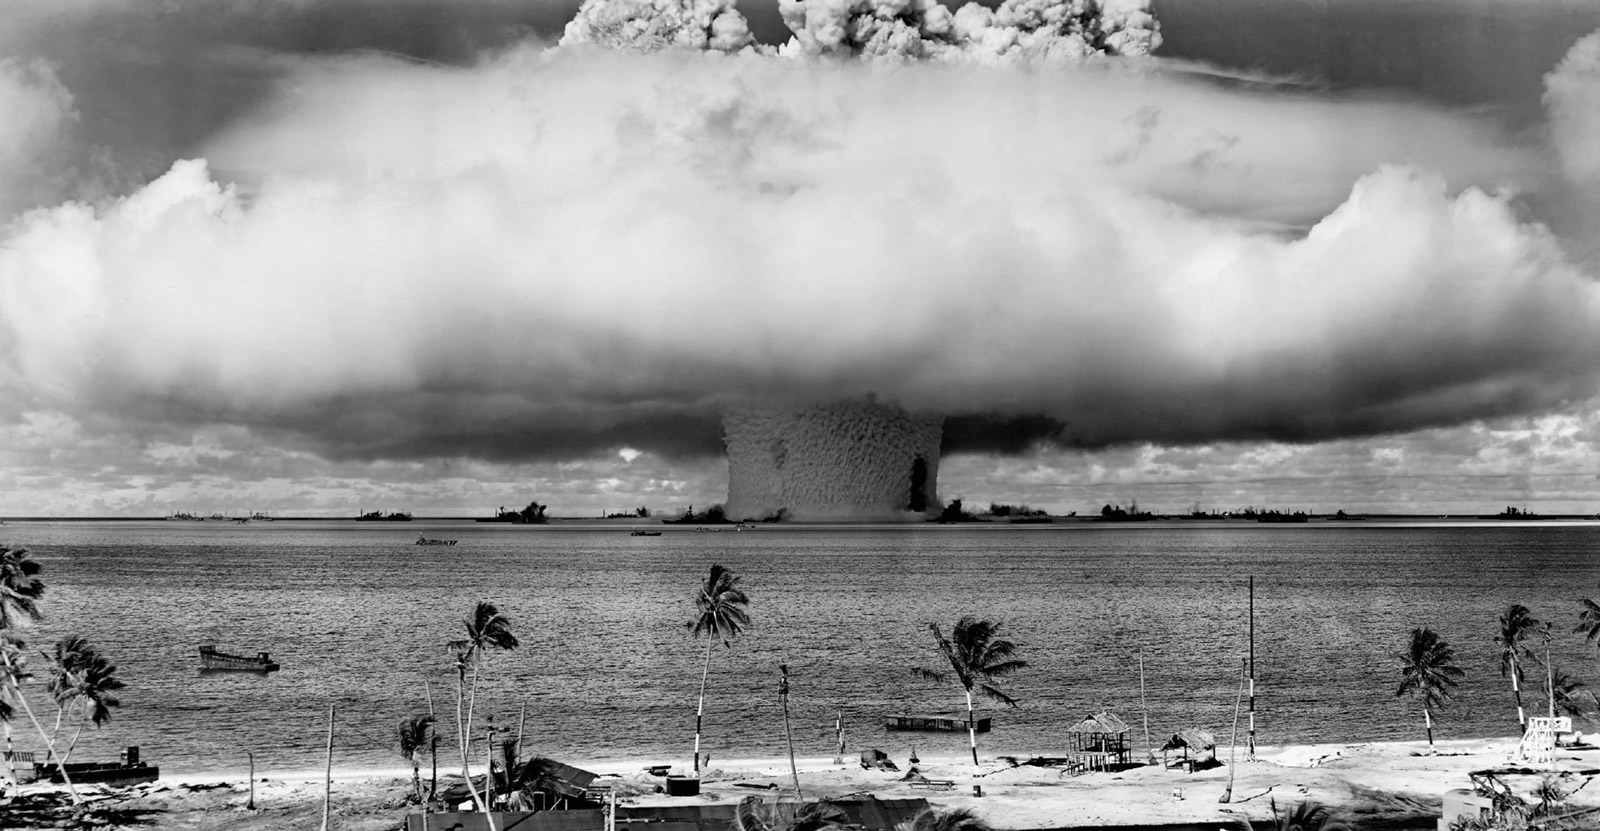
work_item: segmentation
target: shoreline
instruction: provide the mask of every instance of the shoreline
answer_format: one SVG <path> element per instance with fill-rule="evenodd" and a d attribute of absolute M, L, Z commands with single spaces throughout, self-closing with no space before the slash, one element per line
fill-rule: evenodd
<path fill-rule="evenodd" d="M 1258 747 L 1256 761 L 1239 760 L 1229 771 L 1226 748 L 1217 753 L 1223 764 L 1196 772 L 1148 764 L 1115 772 L 1069 775 L 1057 767 L 1010 763 L 1002 752 L 986 756 L 977 771 L 963 756 L 940 755 L 920 758 L 917 773 L 950 786 L 932 789 L 908 777 L 906 758 L 892 757 L 898 771 L 863 770 L 855 754 L 836 765 L 830 756 L 796 759 L 801 787 L 807 800 L 863 794 L 882 799 L 924 799 L 939 809 L 968 808 L 999 831 L 1111 828 L 1141 831 L 1236 827 L 1245 819 L 1258 823 L 1303 801 L 1317 801 L 1349 815 L 1360 828 L 1409 828 L 1432 824 L 1445 791 L 1471 787 L 1468 772 L 1506 766 L 1517 745 L 1516 738 L 1439 740 L 1431 756 L 1424 741 L 1308 744 Z M 256 770 L 256 812 L 245 811 L 247 771 L 230 769 L 170 775 L 129 791 L 125 802 L 148 814 L 139 824 L 155 828 L 244 829 L 281 827 L 321 812 L 323 770 Z M 558 760 L 601 775 L 624 805 L 657 806 L 733 803 L 753 794 L 764 798 L 793 796 L 793 781 L 787 757 L 715 760 L 703 774 L 698 796 L 667 796 L 661 787 L 665 780 L 644 770 L 660 759 Z M 342 829 L 393 829 L 414 807 L 404 803 L 412 785 L 409 765 L 333 770 L 332 803 Z M 1556 756 L 1569 791 L 1600 775 L 1600 749 L 1561 749 Z M 440 755 L 440 782 L 459 781 L 459 768 Z M 1600 804 L 1599 788 L 1579 790 L 1572 804 Z M 682 762 L 673 765 L 674 775 L 690 772 Z M 423 763 L 422 779 L 428 782 L 429 766 Z M 1527 783 L 1513 785 L 1529 793 Z"/>

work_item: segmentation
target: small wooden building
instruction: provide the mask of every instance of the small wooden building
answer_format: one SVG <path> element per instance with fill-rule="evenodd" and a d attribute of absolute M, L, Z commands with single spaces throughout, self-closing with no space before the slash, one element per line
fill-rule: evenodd
<path fill-rule="evenodd" d="M 1173 734 L 1161 748 L 1164 767 L 1171 767 L 1172 763 L 1168 762 L 1168 753 L 1181 752 L 1181 756 L 1176 764 L 1193 772 L 1196 765 L 1203 762 L 1201 754 L 1209 751 L 1209 760 L 1215 761 L 1215 741 L 1212 733 L 1196 728 L 1186 728 Z"/>
<path fill-rule="evenodd" d="M 1076 772 L 1101 771 L 1114 771 L 1128 766 L 1130 762 L 1130 750 L 1127 738 L 1128 726 L 1122 719 L 1109 712 L 1102 712 L 1082 720 L 1068 729 L 1069 743 L 1068 761 L 1070 769 Z"/>

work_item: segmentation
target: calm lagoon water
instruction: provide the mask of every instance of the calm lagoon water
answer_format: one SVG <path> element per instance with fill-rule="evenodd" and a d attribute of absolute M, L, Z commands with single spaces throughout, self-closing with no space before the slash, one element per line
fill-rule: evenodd
<path fill-rule="evenodd" d="M 831 756 L 835 713 L 843 712 L 850 752 L 876 746 L 892 752 L 959 753 L 965 736 L 884 732 L 885 714 L 955 712 L 963 705 L 959 688 L 914 679 L 911 666 L 938 667 L 926 624 L 972 614 L 998 619 L 1031 667 L 1004 683 L 1021 707 L 983 706 L 996 728 L 979 742 L 988 753 L 1060 755 L 1068 725 L 1103 708 L 1119 713 L 1142 736 L 1138 657 L 1143 648 L 1149 730 L 1157 743 L 1180 726 L 1207 727 L 1226 742 L 1247 641 L 1247 576 L 1255 575 L 1259 743 L 1421 739 L 1421 709 L 1397 697 L 1397 654 L 1413 626 L 1431 625 L 1454 645 L 1468 677 L 1437 727 L 1441 739 L 1506 735 L 1516 730 L 1509 686 L 1498 674 L 1494 622 L 1504 604 L 1519 601 L 1556 625 L 1555 664 L 1600 688 L 1596 650 L 1571 633 L 1581 596 L 1600 597 L 1600 524 L 1496 523 L 1445 525 L 1323 522 L 1300 526 L 1171 522 L 1142 525 L 779 527 L 712 533 L 665 527 L 663 537 L 630 537 L 626 525 L 523 527 L 446 522 L 279 522 L 271 523 L 12 523 L 0 541 L 29 548 L 45 568 L 47 619 L 28 635 L 37 649 L 70 631 L 85 634 L 117 664 L 128 686 L 109 726 L 86 731 L 75 759 L 111 758 L 126 744 L 170 772 L 241 768 L 248 749 L 262 771 L 319 767 L 329 703 L 337 705 L 337 766 L 399 767 L 393 734 L 401 717 L 435 707 L 453 715 L 455 679 L 446 648 L 474 601 L 491 600 L 513 619 L 522 648 L 492 655 L 480 683 L 479 712 L 512 726 L 526 704 L 528 741 L 535 751 L 570 760 L 688 761 L 704 642 L 686 632 L 694 589 L 713 561 L 734 569 L 751 598 L 752 628 L 712 656 L 703 747 L 715 758 L 779 756 L 784 752 L 777 666 L 790 665 L 796 751 L 803 756 Z M 239 652 L 269 651 L 284 668 L 267 676 L 198 672 L 198 644 Z M 459 539 L 456 547 L 415 547 L 417 534 Z M 54 714 L 37 683 L 30 700 Z M 19 748 L 38 746 L 19 730 Z"/>

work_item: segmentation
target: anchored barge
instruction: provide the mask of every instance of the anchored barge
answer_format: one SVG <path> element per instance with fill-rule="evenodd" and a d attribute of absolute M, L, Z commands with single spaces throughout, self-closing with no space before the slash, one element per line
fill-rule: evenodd
<path fill-rule="evenodd" d="M 966 731 L 967 727 L 967 719 L 963 717 L 929 716 L 911 716 L 902 715 L 886 717 L 885 726 L 887 730 L 902 730 L 944 732 Z M 975 732 L 982 733 L 990 732 L 992 720 L 988 717 L 974 718 L 973 727 Z"/>

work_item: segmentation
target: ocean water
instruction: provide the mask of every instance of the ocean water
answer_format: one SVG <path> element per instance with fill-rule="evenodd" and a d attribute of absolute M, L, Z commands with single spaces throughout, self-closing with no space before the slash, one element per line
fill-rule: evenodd
<path fill-rule="evenodd" d="M 514 729 L 526 707 L 525 746 L 566 760 L 631 759 L 683 763 L 690 758 L 698 687 L 707 644 L 687 632 L 695 589 L 712 562 L 731 567 L 750 597 L 751 628 L 711 651 L 703 747 L 715 759 L 780 756 L 785 750 L 777 665 L 789 665 L 794 749 L 802 756 L 831 756 L 836 713 L 843 716 L 849 750 L 959 754 L 965 735 L 885 732 L 883 715 L 961 712 L 960 688 L 917 679 L 912 667 L 940 668 L 927 625 L 971 614 L 998 620 L 1030 667 L 1001 683 L 1021 706 L 979 705 L 996 727 L 978 740 L 985 753 L 1061 755 L 1071 723 L 1106 708 L 1126 719 L 1142 747 L 1145 717 L 1156 744 L 1181 727 L 1199 726 L 1228 741 L 1248 640 L 1247 577 L 1255 579 L 1258 742 L 1421 740 L 1421 705 L 1396 696 L 1399 653 L 1412 626 L 1429 625 L 1454 645 L 1467 677 L 1436 725 L 1438 738 L 1503 736 L 1516 730 L 1510 686 L 1498 673 L 1496 618 L 1506 603 L 1521 602 L 1555 625 L 1555 666 L 1600 688 L 1600 653 L 1572 632 L 1581 595 L 1600 598 L 1600 524 L 1500 523 L 1458 524 L 1317 523 L 1291 526 L 1178 522 L 1126 525 L 779 527 L 711 533 L 662 526 L 663 537 L 630 537 L 627 525 L 526 527 L 446 522 L 279 522 L 269 523 L 14 523 L 0 530 L 0 541 L 28 548 L 44 567 L 46 620 L 27 632 L 35 650 L 68 632 L 84 634 L 116 663 L 127 685 L 110 725 L 85 731 L 74 759 L 110 759 L 127 744 L 170 773 L 242 768 L 248 750 L 262 772 L 320 767 L 330 704 L 335 705 L 335 765 L 350 768 L 400 766 L 394 726 L 433 701 L 444 729 L 441 766 L 451 768 L 457 682 L 445 644 L 462 633 L 461 620 L 477 600 L 494 601 L 512 620 L 521 648 L 490 654 L 479 683 L 477 723 Z M 244 653 L 268 650 L 283 669 L 268 675 L 199 672 L 198 644 Z M 37 681 L 24 689 L 47 723 L 55 713 Z M 418 533 L 460 540 L 454 548 L 413 546 Z M 30 730 L 16 730 L 19 748 L 37 748 Z"/>

